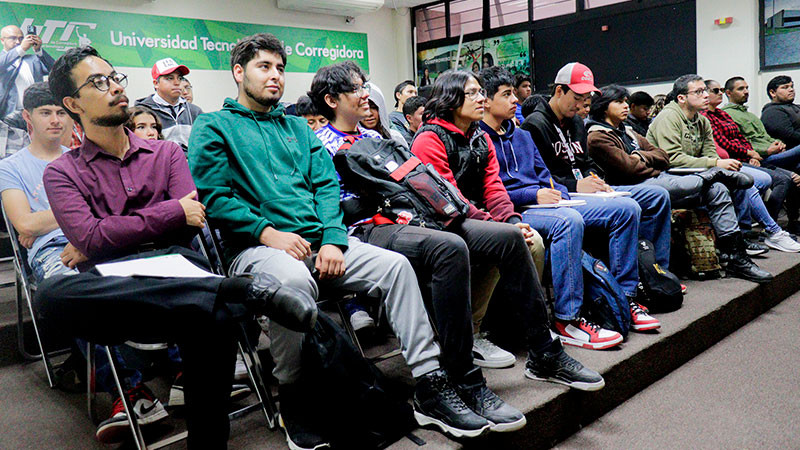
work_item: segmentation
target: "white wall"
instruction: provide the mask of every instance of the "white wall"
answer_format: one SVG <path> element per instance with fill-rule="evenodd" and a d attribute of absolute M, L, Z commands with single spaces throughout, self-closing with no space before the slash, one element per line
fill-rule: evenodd
<path fill-rule="evenodd" d="M 346 24 L 344 17 L 282 10 L 277 8 L 275 0 L 248 1 L 244 0 L 163 0 L 156 1 L 140 0 L 29 0 L 24 3 L 168 16 L 320 29 L 367 33 L 370 73 L 370 78 L 390 96 L 395 85 L 411 75 L 410 22 L 408 8 L 397 11 L 384 8 L 374 13 L 357 17 L 353 24 Z M 236 86 L 229 71 L 194 70 L 188 76 L 194 86 L 194 102 L 206 111 L 212 111 L 220 108 L 225 97 L 236 97 Z M 128 96 L 134 99 L 148 95 L 153 92 L 150 68 L 136 68 L 118 67 L 129 75 Z M 308 89 L 314 73 L 287 73 L 284 100 L 293 102 Z"/>
<path fill-rule="evenodd" d="M 770 79 L 780 74 L 787 74 L 800 83 L 800 69 L 788 70 L 784 69 L 759 72 L 759 21 L 758 2 L 751 0 L 696 0 L 697 35 L 697 56 L 698 64 L 697 73 L 707 79 L 714 79 L 723 84 L 730 77 L 743 76 L 750 86 L 750 99 L 748 104 L 751 112 L 760 115 L 761 107 L 769 101 L 766 91 L 766 86 Z M 672 82 L 646 85 L 627 86 L 632 90 L 643 90 L 651 94 L 666 93 L 670 91 Z M 733 24 L 718 26 L 714 24 L 714 19 L 733 17 Z"/>

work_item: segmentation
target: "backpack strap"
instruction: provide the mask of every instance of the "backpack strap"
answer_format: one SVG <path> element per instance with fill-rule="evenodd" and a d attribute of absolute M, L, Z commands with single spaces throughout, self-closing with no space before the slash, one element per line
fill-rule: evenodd
<path fill-rule="evenodd" d="M 399 182 L 415 168 L 421 164 L 421 161 L 415 157 L 411 157 L 400 166 L 396 169 L 390 173 L 390 177 L 397 182 Z"/>
<path fill-rule="evenodd" d="M 465 168 L 458 166 L 458 154 L 455 142 L 450 134 L 441 126 L 432 124 L 424 124 L 418 131 L 416 135 L 423 133 L 425 131 L 430 131 L 435 133 L 445 148 L 448 159 L 448 165 L 456 180 L 458 180 L 463 173 Z"/>
<path fill-rule="evenodd" d="M 349 150 L 356 141 L 355 137 L 351 135 L 348 135 L 344 136 L 344 141 L 340 147 L 339 146 L 339 150 Z"/>

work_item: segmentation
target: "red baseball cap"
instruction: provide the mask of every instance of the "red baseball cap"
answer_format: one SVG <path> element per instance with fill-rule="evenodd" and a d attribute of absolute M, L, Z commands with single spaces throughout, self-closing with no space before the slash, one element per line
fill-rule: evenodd
<path fill-rule="evenodd" d="M 187 75 L 190 71 L 185 65 L 180 65 L 175 62 L 172 58 L 166 58 L 160 60 L 156 62 L 152 68 L 151 73 L 152 77 L 154 80 L 161 76 L 167 75 L 175 71 L 179 71 L 181 76 Z"/>
<path fill-rule="evenodd" d="M 591 92 L 601 92 L 594 85 L 594 77 L 592 71 L 586 66 L 577 62 L 565 64 L 557 73 L 554 84 L 564 84 L 577 94 L 581 95 Z"/>

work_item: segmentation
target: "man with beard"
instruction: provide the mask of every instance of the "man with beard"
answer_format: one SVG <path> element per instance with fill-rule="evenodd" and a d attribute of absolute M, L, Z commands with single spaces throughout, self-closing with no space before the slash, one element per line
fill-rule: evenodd
<path fill-rule="evenodd" d="M 146 258 L 155 263 L 155 257 L 167 255 L 205 269 L 207 261 L 187 246 L 205 224 L 205 207 L 196 200 L 196 192 L 183 152 L 177 144 L 166 141 L 140 139 L 123 128 L 128 118 L 127 78 L 99 56 L 96 50 L 87 46 L 68 50 L 53 66 L 48 83 L 57 102 L 86 130 L 83 145 L 50 163 L 44 172 L 44 187 L 57 223 L 74 248 L 64 258 L 79 269 L 81 274 L 51 276 L 38 286 L 35 301 L 46 330 L 57 330 L 96 343 L 110 346 L 130 340 L 141 342 L 177 342 L 184 364 L 183 373 L 189 448 L 225 448 L 229 432 L 228 406 L 236 356 L 236 320 L 264 313 L 293 330 L 311 330 L 318 314 L 313 300 L 303 293 L 281 285 L 273 276 L 257 274 L 254 278 L 193 277 L 102 276 L 95 264 Z M 154 407 L 154 400 L 137 398 L 136 392 L 127 392 L 137 416 Z M 124 408 L 117 413 L 126 418 Z"/>
<path fill-rule="evenodd" d="M 332 161 L 322 143 L 301 118 L 287 115 L 279 101 L 284 92 L 286 55 L 283 44 L 273 35 L 264 33 L 242 38 L 231 53 L 231 69 L 238 88 L 238 99 L 226 99 L 222 111 L 200 115 L 191 135 L 189 157 L 191 169 L 210 217 L 222 226 L 225 254 L 232 274 L 273 272 L 281 281 L 317 298 L 320 288 L 334 288 L 365 293 L 384 302 L 387 318 L 401 344 L 402 353 L 416 380 L 416 418 L 422 424 L 434 424 L 456 436 L 474 437 L 489 431 L 490 423 L 467 408 L 459 398 L 439 361 L 440 350 L 434 339 L 414 270 L 406 258 L 399 254 L 367 244 L 347 235 L 340 203 L 340 188 Z M 303 369 L 301 350 L 304 334 L 270 321 L 271 353 L 276 364 L 272 374 L 278 379 L 281 404 L 280 423 L 291 449 L 323 448 L 328 442 L 321 432 L 325 418 L 317 414 L 319 400 L 302 381 Z M 366 88 L 362 84 L 345 93 L 350 97 L 365 96 Z"/>

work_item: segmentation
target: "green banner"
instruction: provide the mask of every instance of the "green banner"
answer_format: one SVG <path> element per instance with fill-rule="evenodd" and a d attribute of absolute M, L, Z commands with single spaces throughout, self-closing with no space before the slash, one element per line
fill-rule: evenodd
<path fill-rule="evenodd" d="M 367 34 L 359 33 L 182 18 L 16 3 L 0 2 L 0 24 L 19 24 L 25 34 L 30 25 L 34 25 L 43 42 L 43 48 L 55 58 L 70 48 L 82 45 L 92 45 L 100 54 L 114 65 L 132 67 L 149 67 L 162 58 L 170 57 L 192 69 L 230 70 L 230 51 L 241 37 L 263 32 L 271 33 L 284 42 L 288 58 L 286 72 L 314 73 L 321 67 L 345 60 L 353 60 L 368 72 Z"/>

